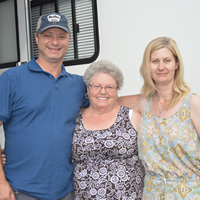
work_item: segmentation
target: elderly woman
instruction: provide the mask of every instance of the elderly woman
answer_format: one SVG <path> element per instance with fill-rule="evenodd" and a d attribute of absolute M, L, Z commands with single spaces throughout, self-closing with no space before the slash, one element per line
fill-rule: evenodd
<path fill-rule="evenodd" d="M 78 116 L 74 133 L 72 149 L 72 158 L 74 162 L 74 183 L 76 199 L 117 199 L 115 200 L 124 199 L 142 199 L 143 181 L 144 172 L 143 167 L 138 157 L 137 140 L 137 125 L 140 118 L 136 112 L 131 112 L 127 107 L 119 106 L 117 93 L 123 84 L 123 76 L 121 71 L 109 61 L 98 61 L 100 62 L 93 63 L 86 71 L 84 75 L 84 81 L 87 87 L 87 97 L 90 101 L 90 106 L 83 110 L 81 110 Z"/>

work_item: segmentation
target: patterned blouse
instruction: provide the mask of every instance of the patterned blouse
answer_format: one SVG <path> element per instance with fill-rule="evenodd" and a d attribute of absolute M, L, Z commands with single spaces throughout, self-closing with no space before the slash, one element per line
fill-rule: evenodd
<path fill-rule="evenodd" d="M 128 200 L 138 200 L 142 199 L 144 170 L 140 160 L 138 158 L 137 137 L 137 133 L 131 123 L 129 117 L 129 109 L 121 106 L 114 124 L 110 128 L 102 130 L 96 130 L 94 131 L 85 129 L 82 122 L 82 112 L 81 110 L 78 116 L 74 133 L 72 151 L 72 157 L 74 164 L 74 178 L 75 198 L 76 200 L 81 199 L 87 200 L 91 199 L 102 200 L 121 200 L 119 199 Z"/>
<path fill-rule="evenodd" d="M 188 94 L 184 99 L 177 112 L 169 118 L 164 119 L 153 116 L 150 110 L 150 104 L 151 100 L 147 101 L 141 120 L 139 128 L 139 156 L 145 167 L 146 174 L 144 182 L 144 186 L 143 199 L 154 200 L 195 200 L 200 199 L 200 140 L 191 119 L 190 108 L 190 99 L 192 94 Z"/>

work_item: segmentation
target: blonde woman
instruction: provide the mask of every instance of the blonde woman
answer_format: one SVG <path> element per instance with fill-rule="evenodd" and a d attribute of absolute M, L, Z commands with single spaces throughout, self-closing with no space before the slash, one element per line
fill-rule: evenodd
<path fill-rule="evenodd" d="M 144 83 L 141 92 L 144 96 L 139 103 L 134 109 L 142 113 L 142 115 L 138 130 L 139 134 L 139 140 L 138 144 L 139 152 L 139 156 L 145 168 L 146 176 L 145 174 L 143 197 L 144 200 L 151 199 L 174 199 L 183 200 L 200 199 L 200 122 L 200 97 L 191 93 L 189 88 L 183 79 L 184 69 L 182 59 L 176 43 L 173 39 L 165 37 L 161 37 L 155 39 L 149 43 L 145 50 L 142 64 L 140 70 Z M 120 100 L 122 101 L 129 102 L 136 97 L 130 96 Z"/>

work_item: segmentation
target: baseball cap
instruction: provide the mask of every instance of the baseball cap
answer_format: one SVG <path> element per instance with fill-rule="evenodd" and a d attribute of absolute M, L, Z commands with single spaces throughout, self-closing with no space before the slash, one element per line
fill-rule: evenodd
<path fill-rule="evenodd" d="M 70 33 L 70 30 L 68 21 L 65 15 L 64 15 L 57 13 L 53 13 L 49 14 L 45 14 L 41 16 L 40 17 L 38 20 L 36 32 L 38 31 L 39 33 L 43 33 L 45 31 L 50 28 L 59 28 L 67 32 L 68 33 Z"/>

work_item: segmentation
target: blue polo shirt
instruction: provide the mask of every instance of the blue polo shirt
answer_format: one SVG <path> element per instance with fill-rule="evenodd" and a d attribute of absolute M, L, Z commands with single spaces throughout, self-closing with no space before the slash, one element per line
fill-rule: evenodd
<path fill-rule="evenodd" d="M 73 190 L 73 164 L 71 160 L 71 149 L 73 132 L 77 116 L 80 108 L 88 106 L 88 101 L 85 97 L 86 90 L 85 85 L 81 76 L 71 74 L 66 72 L 64 66 L 62 66 L 62 71 L 56 79 L 49 73 L 42 70 L 34 58 L 26 64 L 5 71 L 0 77 L 0 120 L 4 122 L 5 140 L 5 152 L 7 159 L 6 164 L 4 168 L 7 179 L 13 189 L 42 200 L 56 200 L 64 196 Z"/>

